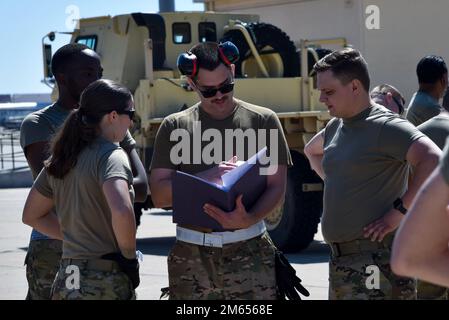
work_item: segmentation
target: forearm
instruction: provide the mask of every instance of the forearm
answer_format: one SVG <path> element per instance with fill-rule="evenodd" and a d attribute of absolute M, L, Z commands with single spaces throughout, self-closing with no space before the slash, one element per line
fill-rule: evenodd
<path fill-rule="evenodd" d="M 146 199 L 148 195 L 148 182 L 146 178 L 143 178 L 139 176 L 133 178 L 133 185 L 135 193 L 135 202 L 144 202 Z"/>
<path fill-rule="evenodd" d="M 117 241 L 119 247 L 121 252 L 126 258 L 131 259 L 135 257 L 136 247 L 136 229 L 134 213 L 133 214 L 132 208 L 124 208 L 123 210 L 112 212 L 112 225 Z"/>
<path fill-rule="evenodd" d="M 417 278 L 440 285 L 444 286 L 449 288 L 449 273 L 448 269 L 449 261 L 449 250 L 445 248 L 445 250 L 434 255 L 431 258 L 424 261 L 420 261 L 415 265 L 411 265 L 412 272 Z"/>
<path fill-rule="evenodd" d="M 402 275 L 421 278 L 428 281 L 435 282 L 449 286 L 449 274 L 447 267 L 449 260 L 448 241 L 449 243 L 449 217 L 447 214 L 446 207 L 449 200 L 449 188 L 437 171 L 435 171 L 419 192 L 416 199 L 408 213 L 405 217 L 405 220 L 399 229 L 396 236 L 393 248 L 392 257 L 392 266 L 395 272 Z"/>
<path fill-rule="evenodd" d="M 63 240 L 63 238 L 58 219 L 54 211 L 54 203 L 52 198 L 45 196 L 38 191 L 35 186 L 30 191 L 26 200 L 22 216 L 22 222 L 51 237 L 51 238 Z"/>
<path fill-rule="evenodd" d="M 423 184 L 438 164 L 438 159 L 436 158 L 434 159 L 420 162 L 420 163 L 411 169 L 412 175 L 409 180 L 408 187 L 406 192 L 402 198 L 405 208 L 410 208 L 413 201 L 418 191 Z"/>
<path fill-rule="evenodd" d="M 143 202 L 146 200 L 148 193 L 148 178 L 144 167 L 135 149 L 133 148 L 130 150 L 126 150 L 129 156 L 132 170 L 133 174 L 133 185 L 135 193 L 135 202 Z"/>
<path fill-rule="evenodd" d="M 415 232 L 415 236 L 412 244 L 415 248 L 409 248 L 412 261 L 410 265 L 411 271 L 418 278 L 445 286 L 449 288 L 449 272 L 447 267 L 449 264 L 449 251 L 448 247 L 449 239 L 449 217 L 447 211 L 447 205 L 449 202 L 449 187 L 442 177 L 437 169 L 420 192 L 411 212 L 410 220 L 415 220 L 410 223 L 410 232 Z M 415 229 L 420 228 L 420 230 Z"/>
<path fill-rule="evenodd" d="M 63 236 L 60 227 L 58 219 L 54 211 L 47 214 L 34 220 L 29 222 L 28 224 L 35 229 L 40 232 L 54 239 L 63 240 Z"/>
<path fill-rule="evenodd" d="M 156 208 L 164 208 L 172 206 L 172 181 L 170 177 L 166 179 L 162 179 L 154 183 L 150 184 L 152 200 Z"/>
<path fill-rule="evenodd" d="M 322 166 L 322 162 L 324 153 L 324 129 L 319 132 L 308 142 L 304 148 L 304 152 L 310 163 L 311 168 L 324 180 L 325 176 L 324 171 Z"/>
<path fill-rule="evenodd" d="M 247 213 L 253 218 L 253 224 L 258 222 L 262 220 L 278 207 L 278 206 L 282 204 L 285 196 L 285 187 L 281 187 L 273 185 L 273 186 L 267 188 L 258 200 Z"/>

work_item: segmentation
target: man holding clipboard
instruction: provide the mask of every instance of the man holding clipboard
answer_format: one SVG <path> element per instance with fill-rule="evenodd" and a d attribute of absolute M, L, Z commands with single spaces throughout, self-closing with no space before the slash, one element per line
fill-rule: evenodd
<path fill-rule="evenodd" d="M 237 197 L 234 210 L 226 212 L 210 204 L 204 204 L 204 213 L 217 220 L 225 231 L 216 232 L 212 229 L 190 225 L 177 225 L 177 240 L 168 257 L 169 287 L 170 299 L 276 299 L 275 260 L 275 248 L 266 230 L 263 219 L 283 201 L 285 193 L 287 177 L 287 168 L 292 162 L 281 124 L 275 113 L 269 109 L 247 103 L 233 97 L 235 62 L 238 58 L 238 50 L 231 42 L 221 44 L 206 42 L 194 46 L 189 52 L 181 54 L 178 60 L 178 67 L 182 74 L 186 75 L 189 85 L 199 95 L 200 103 L 165 118 L 157 134 L 151 166 L 150 186 L 153 201 L 156 207 L 171 207 L 173 203 L 172 194 L 172 179 L 177 170 L 190 174 L 215 183 L 220 183 L 222 175 L 235 168 L 237 160 L 246 160 L 254 154 L 249 154 L 249 150 L 253 150 L 255 142 L 259 145 L 261 141 L 252 141 L 248 138 L 240 145 L 229 146 L 229 139 L 224 139 L 229 130 L 241 130 L 251 136 L 255 136 L 259 140 L 265 130 L 265 141 L 270 159 L 270 164 L 275 170 L 268 170 L 267 181 L 266 189 L 250 209 L 244 207 L 241 196 Z M 222 139 L 218 139 L 221 148 L 213 153 L 214 162 L 204 158 L 205 149 L 210 142 L 203 138 L 203 133 L 208 130 L 215 130 L 221 134 Z M 188 148 L 188 156 L 183 155 L 181 162 L 173 156 L 179 152 L 172 152 L 181 141 L 173 136 L 185 137 L 190 144 Z M 276 132 L 275 139 L 269 132 Z M 195 143 L 202 148 L 196 150 Z M 174 135 L 181 130 L 184 134 Z M 252 129 L 256 135 L 250 135 Z M 193 139 L 201 137 L 199 142 Z"/>

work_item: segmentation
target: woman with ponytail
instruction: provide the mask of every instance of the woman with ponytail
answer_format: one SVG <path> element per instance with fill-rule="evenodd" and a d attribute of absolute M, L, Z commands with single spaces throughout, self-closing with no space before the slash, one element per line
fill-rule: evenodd
<path fill-rule="evenodd" d="M 35 182 L 28 196 L 23 213 L 23 222 L 52 237 L 63 240 L 63 253 L 59 271 L 52 288 L 52 299 L 130 299 L 135 298 L 134 290 L 139 283 L 138 263 L 136 257 L 136 229 L 133 207 L 134 191 L 132 185 L 132 173 L 128 157 L 119 145 L 132 123 L 134 108 L 132 95 L 128 89 L 109 80 L 97 80 L 88 86 L 81 95 L 80 107 L 72 112 L 52 142 L 51 155 Z M 52 211 L 53 206 L 58 215 Z"/>

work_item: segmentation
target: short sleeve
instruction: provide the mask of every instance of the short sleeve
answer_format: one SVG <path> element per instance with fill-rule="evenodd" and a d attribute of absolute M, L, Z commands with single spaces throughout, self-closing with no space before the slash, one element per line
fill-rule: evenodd
<path fill-rule="evenodd" d="M 274 143 L 277 143 L 277 147 L 278 157 L 277 156 L 278 163 L 274 164 L 282 165 L 293 166 L 293 164 L 291 156 L 282 126 L 279 119 L 275 113 L 272 113 L 267 119 L 265 129 L 268 130 L 268 135 L 270 138 L 267 148 L 268 150 L 272 150 L 273 141 L 271 141 L 271 130 L 277 130 L 277 141 Z"/>
<path fill-rule="evenodd" d="M 20 134 L 20 143 L 23 150 L 28 146 L 34 143 L 40 142 L 44 142 L 48 141 L 53 134 L 54 133 L 50 125 L 43 122 L 39 115 L 35 114 L 29 114 L 24 120 L 21 125 Z"/>
<path fill-rule="evenodd" d="M 34 183 L 33 186 L 36 190 L 44 196 L 48 198 L 53 198 L 53 191 L 48 179 L 47 169 L 44 167 L 39 174 Z"/>
<path fill-rule="evenodd" d="M 324 146 L 326 146 L 331 138 L 334 136 L 341 122 L 341 119 L 337 118 L 333 118 L 328 122 L 326 126 L 322 132 L 323 139 L 324 143 Z"/>
<path fill-rule="evenodd" d="M 128 129 L 126 133 L 126 134 L 120 145 L 125 151 L 125 152 L 130 153 L 132 149 L 134 149 L 136 145 L 136 142 L 130 133 Z"/>
<path fill-rule="evenodd" d="M 176 142 L 170 140 L 170 136 L 174 129 L 174 125 L 172 121 L 167 118 L 165 118 L 160 126 L 156 135 L 150 169 L 151 170 L 158 168 L 172 169 L 176 171 L 177 165 L 173 164 L 170 158 L 170 153 L 172 149 Z"/>
<path fill-rule="evenodd" d="M 445 147 L 443 150 L 443 152 L 440 158 L 440 166 L 439 164 L 440 172 L 441 174 L 447 185 L 448 184 L 449 186 L 449 138 L 447 138 L 446 142 Z"/>
<path fill-rule="evenodd" d="M 378 142 L 378 146 L 381 152 L 398 160 L 405 161 L 407 153 L 411 145 L 417 140 L 426 136 L 416 128 L 416 127 L 406 120 L 394 117 L 388 120 L 383 124 L 379 134 Z"/>
<path fill-rule="evenodd" d="M 132 185 L 133 179 L 132 172 L 127 154 L 125 153 L 123 149 L 117 149 L 103 156 L 100 161 L 98 169 L 98 179 L 101 185 L 107 180 L 114 178 L 120 178 L 128 181 L 128 185 Z"/>

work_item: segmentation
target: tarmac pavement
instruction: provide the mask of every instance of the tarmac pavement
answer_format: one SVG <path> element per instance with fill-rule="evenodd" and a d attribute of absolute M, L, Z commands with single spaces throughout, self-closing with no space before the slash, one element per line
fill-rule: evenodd
<path fill-rule="evenodd" d="M 21 223 L 21 216 L 25 200 L 29 191 L 28 187 L 21 189 L 0 189 L 0 300 L 20 300 L 25 298 L 27 290 L 24 261 L 28 244 L 31 228 Z M 137 290 L 137 299 L 154 300 L 160 298 L 160 288 L 168 286 L 167 265 L 166 261 L 167 255 L 175 240 L 175 226 L 171 220 L 171 212 L 155 209 L 144 212 L 137 235 L 137 247 L 145 256 L 140 268 L 141 283 Z M 297 272 L 297 274 L 302 280 L 302 284 L 310 291 L 310 297 L 304 299 L 326 300 L 328 293 L 328 260 L 329 252 L 327 247 L 322 240 L 322 236 L 320 232 L 315 236 L 315 240 L 308 249 L 300 253 L 286 255 Z"/>

